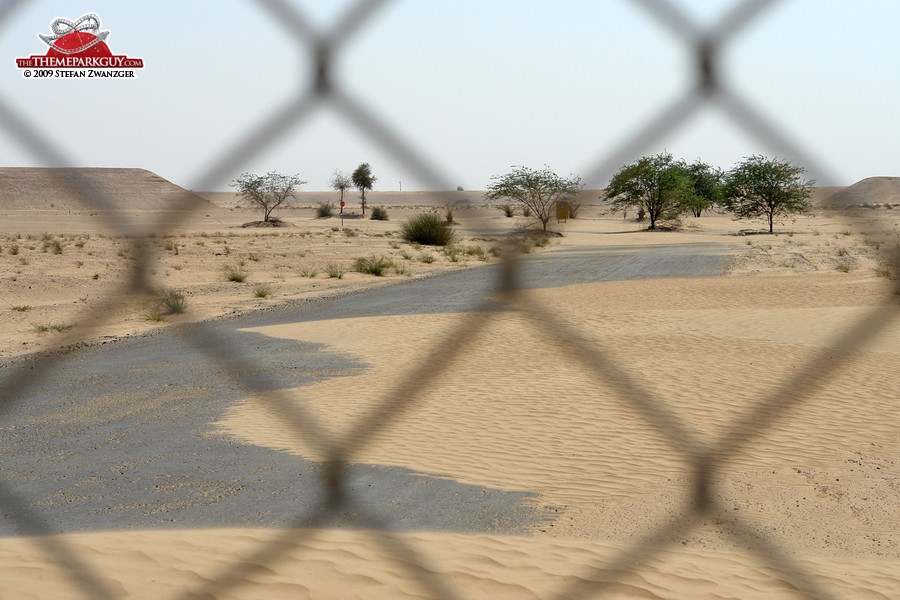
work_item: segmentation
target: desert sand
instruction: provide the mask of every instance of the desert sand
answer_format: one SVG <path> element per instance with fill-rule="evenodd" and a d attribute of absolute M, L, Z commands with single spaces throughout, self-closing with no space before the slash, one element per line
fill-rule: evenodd
<path fill-rule="evenodd" d="M 900 387 L 900 304 L 896 268 L 885 252 L 897 241 L 899 219 L 883 198 L 828 191 L 832 205 L 853 197 L 853 211 L 825 209 L 781 223 L 775 235 L 758 235 L 761 223 L 736 222 L 723 213 L 685 219 L 681 232 L 650 232 L 595 203 L 556 229 L 565 234 L 532 251 L 547 254 L 581 246 L 716 243 L 728 246 L 727 267 L 719 277 L 621 281 L 532 290 L 505 299 L 520 310 L 489 315 L 440 314 L 331 320 L 256 329 L 263 334 L 325 344 L 369 365 L 360 375 L 315 383 L 277 396 L 300 405 L 342 446 L 371 433 L 354 426 L 419 376 L 434 377 L 405 412 L 384 424 L 346 457 L 353 462 L 398 466 L 493 488 L 534 492 L 540 507 L 553 515 L 523 536 L 323 530 L 286 531 L 259 529 L 102 532 L 53 537 L 0 539 L 0 589 L 10 598 L 153 597 L 288 598 L 508 597 L 521 598 L 591 597 L 597 581 L 613 580 L 603 591 L 620 598 L 796 598 L 798 587 L 821 597 L 888 598 L 900 596 L 900 481 L 897 391 Z M 87 211 L 56 207 L 3 207 L 0 357 L 12 362 L 80 339 L 100 343 L 191 320 L 220 318 L 291 302 L 306 302 L 500 260 L 490 252 L 518 223 L 470 198 L 454 207 L 461 238 L 456 252 L 409 246 L 395 233 L 402 218 L 423 210 L 444 210 L 445 201 L 410 192 L 393 197 L 373 195 L 370 206 L 387 205 L 391 221 L 315 219 L 310 204 L 279 212 L 290 227 L 268 230 L 240 228 L 255 215 L 221 194 L 173 229 L 144 240 L 154 294 L 134 294 L 124 287 L 140 253 L 132 240 L 106 232 Z M 297 433 L 296 424 L 270 417 L 265 398 L 248 397 L 215 426 L 239 440 L 321 460 L 328 452 Z M 691 513 L 697 449 L 710 449 L 717 465 L 709 512 Z M 438 370 L 425 358 L 438 341 L 477 322 L 483 329 Z M 358 256 L 386 256 L 398 266 L 382 278 L 350 271 Z M 160 299 L 174 289 L 188 300 L 184 314 L 160 315 Z M 636 385 L 661 421 L 653 421 L 631 398 L 622 381 Z M 168 217 L 159 211 L 132 209 L 127 217 L 144 227 Z M 741 420 L 769 399 L 778 417 Z M 227 266 L 247 270 L 247 282 L 226 281 Z M 344 265 L 343 277 L 329 277 L 323 270 L 328 263 Z M 612 358 L 600 368 L 592 352 L 598 348 Z M 746 435 L 750 440 L 726 455 L 725 449 Z M 863 340 L 859 323 L 876 322 Z M 107 306 L 100 321 L 90 311 Z"/>

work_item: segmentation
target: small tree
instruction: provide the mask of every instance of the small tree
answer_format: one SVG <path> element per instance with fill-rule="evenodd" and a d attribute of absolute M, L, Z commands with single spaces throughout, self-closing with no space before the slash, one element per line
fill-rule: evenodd
<path fill-rule="evenodd" d="M 377 179 L 372 175 L 369 163 L 361 163 L 354 171 L 351 176 L 352 183 L 361 193 L 361 201 L 362 215 L 365 215 L 366 201 L 366 191 L 372 190 L 374 183 Z"/>
<path fill-rule="evenodd" d="M 533 213 L 542 224 L 543 231 L 547 231 L 547 224 L 555 214 L 557 201 L 570 201 L 584 186 L 580 177 L 572 176 L 565 178 L 556 174 L 547 166 L 540 170 L 535 170 L 522 166 L 514 166 L 512 171 L 504 175 L 492 177 L 493 182 L 489 186 L 485 196 L 487 200 L 492 201 L 507 199 L 523 205 L 523 214 Z"/>
<path fill-rule="evenodd" d="M 814 181 L 801 179 L 805 168 L 786 161 L 755 155 L 745 159 L 731 170 L 727 175 L 724 204 L 729 210 L 733 211 L 738 219 L 766 217 L 769 233 L 773 233 L 773 224 L 776 216 L 808 212 L 811 208 L 810 198 Z"/>
<path fill-rule="evenodd" d="M 685 173 L 691 184 L 691 190 L 684 202 L 684 208 L 689 211 L 696 217 L 700 217 L 703 210 L 707 210 L 716 205 L 722 204 L 724 200 L 725 175 L 722 171 L 698 160 L 692 164 L 685 166 Z"/>
<path fill-rule="evenodd" d="M 351 180 L 346 174 L 341 171 L 335 170 L 332 174 L 330 184 L 333 190 L 340 192 L 340 202 L 344 202 L 344 192 L 351 187 Z"/>
<path fill-rule="evenodd" d="M 274 171 L 270 171 L 264 175 L 258 175 L 250 173 L 245 173 L 231 182 L 230 186 L 235 188 L 240 197 L 253 206 L 261 208 L 264 212 L 264 222 L 269 222 L 271 213 L 276 208 L 285 203 L 294 196 L 295 189 L 308 182 L 300 180 L 299 175 L 284 175 Z"/>
<path fill-rule="evenodd" d="M 655 230 L 658 221 L 669 221 L 677 219 L 685 209 L 686 200 L 692 192 L 692 188 L 686 165 L 680 161 L 676 162 L 670 153 L 662 153 L 654 156 L 644 157 L 631 164 L 623 166 L 611 179 L 606 190 L 606 197 L 616 210 L 633 206 L 637 208 L 639 215 L 643 213 L 650 221 L 649 230 Z"/>

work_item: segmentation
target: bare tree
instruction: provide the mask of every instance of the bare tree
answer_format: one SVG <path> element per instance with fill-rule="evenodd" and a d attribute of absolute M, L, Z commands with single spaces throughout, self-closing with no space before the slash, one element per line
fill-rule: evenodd
<path fill-rule="evenodd" d="M 350 179 L 343 171 L 335 170 L 332 174 L 330 184 L 333 190 L 340 192 L 340 201 L 344 202 L 344 193 L 353 185 Z"/>

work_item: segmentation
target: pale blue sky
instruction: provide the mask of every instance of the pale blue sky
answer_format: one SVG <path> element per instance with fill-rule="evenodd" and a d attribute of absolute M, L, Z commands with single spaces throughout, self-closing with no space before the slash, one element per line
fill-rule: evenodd
<path fill-rule="evenodd" d="M 695 78 L 688 48 L 639 3 L 626 0 L 397 0 L 382 7 L 341 47 L 336 64 L 336 85 L 392 131 L 450 188 L 482 189 L 512 165 L 549 166 L 560 173 L 600 177 L 597 167 L 652 119 L 687 93 Z M 63 1 L 33 1 L 18 8 L 0 24 L 0 102 L 36 127 L 75 166 L 142 167 L 189 188 L 205 187 L 222 158 L 274 112 L 303 95 L 312 77 L 308 50 L 269 12 L 250 1 L 181 2 Z M 893 0 L 834 1 L 788 0 L 776 2 L 726 43 L 719 60 L 724 84 L 804 154 L 790 157 L 738 127 L 712 104 L 632 157 L 666 150 L 689 160 L 699 158 L 726 169 L 746 155 L 763 154 L 808 162 L 821 183 L 849 184 L 868 176 L 900 175 L 898 100 L 900 96 L 900 2 Z M 369 162 L 378 180 L 375 190 L 418 189 L 434 186 L 327 105 L 318 107 L 266 149 L 215 177 L 215 189 L 227 189 L 227 181 L 245 171 L 299 172 L 309 190 L 327 189 L 331 172 Z M 90 11 L 100 15 L 112 53 L 144 58 L 146 66 L 135 80 L 26 80 L 13 59 L 47 52 L 37 33 L 47 33 L 55 17 L 77 18 Z M 354 1 L 284 0 L 300 9 L 314 26 L 327 31 Z M 671 0 L 702 28 L 716 22 L 735 1 Z M 43 166 L 46 162 L 0 128 L 0 166 Z"/>

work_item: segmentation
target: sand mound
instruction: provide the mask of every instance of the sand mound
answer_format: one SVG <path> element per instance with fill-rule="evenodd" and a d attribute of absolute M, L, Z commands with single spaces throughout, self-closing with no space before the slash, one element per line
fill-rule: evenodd
<path fill-rule="evenodd" d="M 822 207 L 841 208 L 849 206 L 878 205 L 900 205 L 900 177 L 871 177 L 862 180 L 846 188 L 836 188 L 836 192 L 827 196 L 820 196 L 819 203 Z"/>
<path fill-rule="evenodd" d="M 211 205 L 208 201 L 147 170 L 132 168 L 0 168 L 0 210 L 48 209 L 55 208 L 102 210 L 133 210 L 200 209 Z"/>

